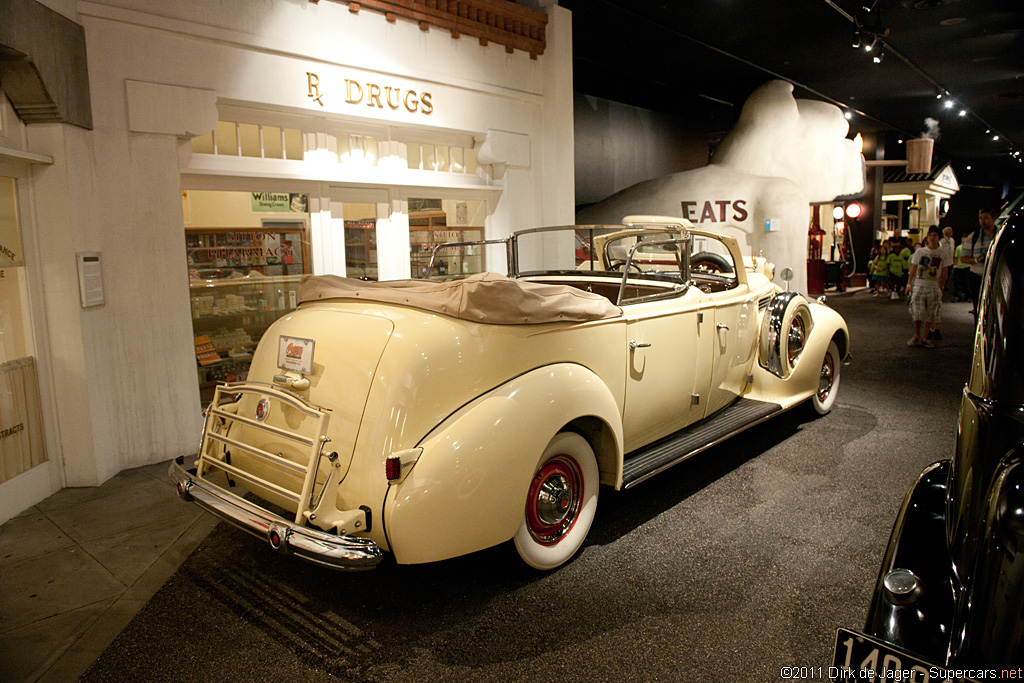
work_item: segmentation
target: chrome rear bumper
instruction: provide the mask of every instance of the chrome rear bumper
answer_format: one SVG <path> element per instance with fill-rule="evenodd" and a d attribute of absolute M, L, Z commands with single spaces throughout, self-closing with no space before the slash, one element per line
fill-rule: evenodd
<path fill-rule="evenodd" d="M 222 519 L 239 528 L 267 541 L 274 550 L 295 555 L 308 561 L 339 570 L 366 570 L 374 568 L 382 559 L 382 552 L 375 543 L 367 539 L 329 534 L 318 529 L 301 526 L 238 497 L 224 491 L 218 487 L 195 476 L 195 470 L 185 470 L 183 456 L 172 462 L 168 475 L 176 482 L 179 495 L 183 500 L 195 503 Z"/>

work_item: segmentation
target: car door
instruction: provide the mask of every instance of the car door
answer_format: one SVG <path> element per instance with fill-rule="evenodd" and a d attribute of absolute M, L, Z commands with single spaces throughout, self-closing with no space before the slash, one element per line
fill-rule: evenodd
<path fill-rule="evenodd" d="M 750 370 L 756 343 L 757 301 L 749 295 L 748 286 L 712 295 L 713 303 L 710 309 L 714 317 L 715 330 L 711 357 L 711 373 L 704 416 L 709 416 L 732 403 L 744 390 Z"/>
<path fill-rule="evenodd" d="M 750 371 L 757 338 L 757 302 L 751 293 L 742 269 L 743 263 L 737 264 L 731 252 L 723 242 L 707 235 L 694 239 L 691 260 L 695 267 L 691 271 L 698 282 L 701 277 L 701 263 L 710 264 L 706 272 L 704 286 L 708 299 L 705 320 L 709 319 L 714 333 L 704 359 L 710 372 L 698 373 L 707 380 L 707 386 L 697 388 L 702 397 L 703 417 L 707 417 L 732 403 L 743 391 Z"/>
<path fill-rule="evenodd" d="M 690 288 L 676 299 L 623 306 L 627 335 L 622 353 L 627 354 L 625 399 L 623 413 L 623 436 L 627 452 L 678 430 L 703 416 L 703 401 L 695 398 L 699 363 L 697 350 L 709 340 L 714 323 L 706 313 L 707 296 L 695 288 Z"/>

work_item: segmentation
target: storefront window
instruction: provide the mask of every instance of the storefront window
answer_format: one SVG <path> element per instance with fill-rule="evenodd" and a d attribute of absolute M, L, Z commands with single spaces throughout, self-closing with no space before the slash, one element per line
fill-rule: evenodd
<path fill-rule="evenodd" d="M 308 196 L 299 194 L 197 191 L 183 191 L 183 207 L 186 220 L 186 256 L 188 268 L 198 378 L 202 403 L 210 401 L 216 382 L 245 380 L 255 346 L 268 327 L 279 318 L 296 308 L 298 284 L 303 274 L 310 273 Z"/>
<path fill-rule="evenodd" d="M 376 237 L 376 205 L 371 203 L 343 203 L 346 273 L 347 277 L 378 280 L 378 263 Z"/>
<path fill-rule="evenodd" d="M 28 289 L 22 254 L 21 232 L 17 207 L 16 183 L 13 178 L 0 177 L 0 482 L 4 482 L 46 461 L 39 404 L 33 340 L 28 307 Z"/>
<path fill-rule="evenodd" d="M 437 245 L 446 243 L 479 241 L 484 239 L 484 225 L 486 214 L 486 202 L 479 200 L 409 198 L 409 209 L 411 272 L 413 278 L 426 277 L 432 253 Z M 438 259 L 431 276 L 446 276 L 467 275 L 484 272 L 486 266 L 483 246 L 464 246 L 443 252 Z"/>

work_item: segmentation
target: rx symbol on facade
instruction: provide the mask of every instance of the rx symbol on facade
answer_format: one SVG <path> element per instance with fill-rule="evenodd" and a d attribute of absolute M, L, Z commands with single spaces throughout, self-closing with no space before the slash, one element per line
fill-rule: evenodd
<path fill-rule="evenodd" d="M 322 108 L 324 104 L 322 100 L 323 95 L 320 93 L 319 86 L 319 79 L 317 75 L 307 71 L 308 83 L 308 97 L 319 104 Z"/>

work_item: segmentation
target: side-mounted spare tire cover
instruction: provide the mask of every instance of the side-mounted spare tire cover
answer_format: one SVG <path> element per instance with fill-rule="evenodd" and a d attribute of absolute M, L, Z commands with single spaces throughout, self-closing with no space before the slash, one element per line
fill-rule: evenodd
<path fill-rule="evenodd" d="M 813 320 L 807 302 L 799 293 L 788 291 L 777 294 L 771 301 L 763 317 L 759 349 L 759 361 L 760 365 L 782 379 L 788 378 L 799 359 L 813 326 Z"/>

